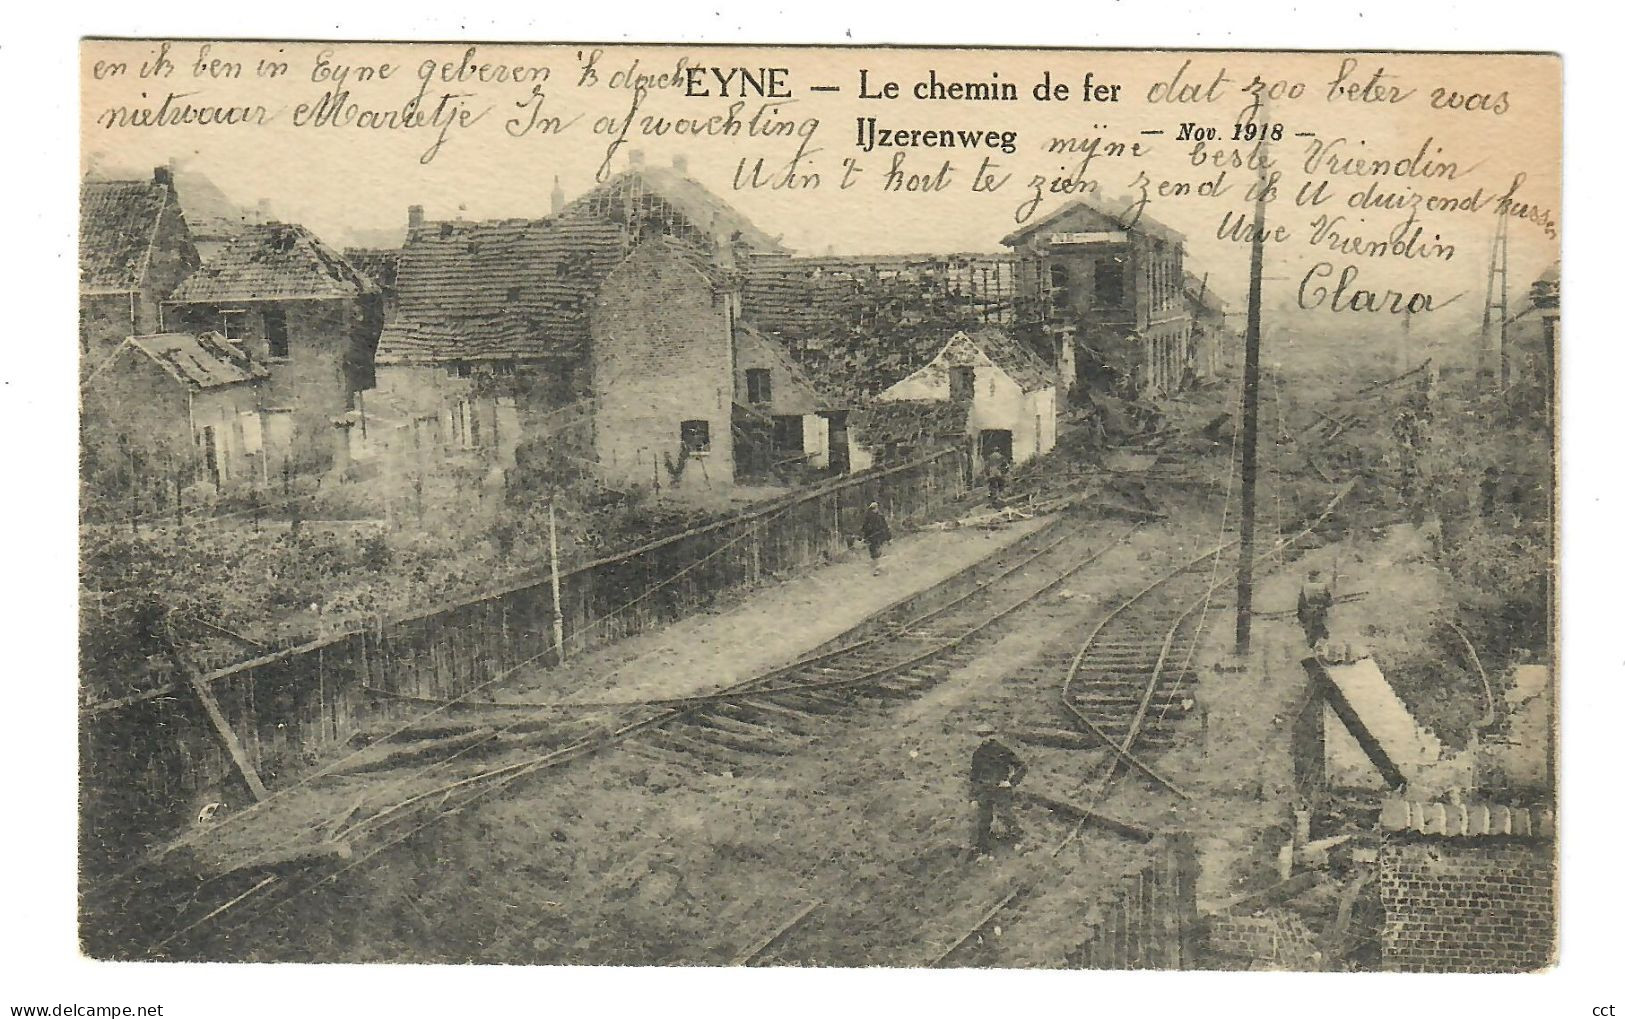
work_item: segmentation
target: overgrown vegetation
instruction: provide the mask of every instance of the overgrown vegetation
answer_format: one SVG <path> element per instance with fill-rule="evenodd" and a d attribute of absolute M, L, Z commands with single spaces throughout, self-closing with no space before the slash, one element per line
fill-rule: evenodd
<path fill-rule="evenodd" d="M 548 500 L 553 492 L 514 471 L 508 476 L 476 462 L 455 465 L 407 484 L 403 499 L 398 478 L 344 484 L 329 482 L 302 498 L 270 500 L 267 511 L 175 523 L 166 516 L 144 521 L 134 530 L 123 524 L 86 526 L 81 535 L 81 695 L 90 700 L 143 690 L 155 656 L 162 656 L 155 620 L 169 620 L 202 667 L 213 667 L 454 598 L 470 596 L 501 582 L 544 575 L 549 563 Z M 560 559 L 564 569 L 715 520 L 726 511 L 653 500 L 646 491 L 609 492 L 577 486 L 557 493 L 556 520 Z M 383 496 L 385 484 L 396 489 L 391 500 Z"/>

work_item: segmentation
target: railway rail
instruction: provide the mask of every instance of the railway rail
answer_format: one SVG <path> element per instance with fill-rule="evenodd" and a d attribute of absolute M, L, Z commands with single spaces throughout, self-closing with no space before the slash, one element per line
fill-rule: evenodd
<path fill-rule="evenodd" d="M 1110 609 L 1082 640 L 1059 690 L 1060 707 L 1108 751 L 1094 781 L 1089 802 L 1066 838 L 1051 853 L 1055 858 L 1079 835 L 1124 765 L 1136 769 L 1173 794 L 1188 800 L 1189 794 L 1154 769 L 1141 755 L 1170 745 L 1173 724 L 1195 704 L 1188 695 L 1198 676 L 1191 667 L 1215 593 L 1234 579 L 1235 569 L 1217 569 L 1218 560 L 1240 541 L 1232 539 L 1203 554 L 1175 566 Z M 983 931 L 1039 888 L 1035 882 L 1020 882 L 925 961 L 928 967 L 943 966 L 976 941 Z M 1283 561 L 1285 553 L 1322 525 L 1354 487 L 1345 484 L 1310 525 L 1266 549 L 1259 559 Z M 1215 567 L 1207 573 L 1197 571 L 1207 562 Z"/>
<path fill-rule="evenodd" d="M 328 840 L 344 847 L 344 853 L 296 860 L 267 875 L 247 868 L 212 895 L 198 894 L 169 930 L 148 946 L 148 954 L 188 956 L 212 933 L 230 934 L 362 865 L 451 812 L 465 808 L 521 779 L 615 747 L 634 754 L 703 771 L 740 773 L 816 739 L 822 720 L 856 707 L 873 708 L 920 695 L 961 663 L 1010 616 L 1042 599 L 1134 534 L 1138 525 L 1117 524 L 1103 540 L 1090 540 L 1089 526 L 1061 521 L 1042 531 L 1035 550 L 1032 537 L 936 586 L 935 590 L 965 588 L 929 610 L 908 616 L 872 635 L 836 646 L 714 693 L 626 705 L 610 724 L 582 735 L 569 718 L 551 726 L 530 718 L 461 739 L 452 753 L 410 774 L 407 795 L 338 824 Z M 513 736 L 535 750 L 517 754 L 507 747 L 495 761 L 480 758 Z M 474 765 L 454 778 L 448 773 L 457 763 Z M 251 877 L 260 879 L 243 890 L 241 882 Z M 438 770 L 439 780 L 424 780 Z"/>

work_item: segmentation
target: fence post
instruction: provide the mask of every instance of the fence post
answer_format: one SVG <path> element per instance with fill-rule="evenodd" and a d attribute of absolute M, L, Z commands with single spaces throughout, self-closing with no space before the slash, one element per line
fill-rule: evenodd
<path fill-rule="evenodd" d="M 137 533 L 137 496 L 138 484 L 136 474 L 136 457 L 132 447 L 129 451 L 130 470 L 129 475 L 129 519 L 132 536 Z"/>
<path fill-rule="evenodd" d="M 560 581 L 555 506 L 554 501 L 550 498 L 548 505 L 548 522 L 550 565 L 550 578 L 554 639 L 558 664 L 565 662 L 565 651 Z"/>

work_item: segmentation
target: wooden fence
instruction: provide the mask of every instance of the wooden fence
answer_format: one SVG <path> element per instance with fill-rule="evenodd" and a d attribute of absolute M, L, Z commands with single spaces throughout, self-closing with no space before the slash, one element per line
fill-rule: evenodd
<path fill-rule="evenodd" d="M 1195 884 L 1198 868 L 1193 841 L 1179 832 L 1161 837 L 1154 845 L 1153 859 L 1141 869 L 1124 878 L 1115 893 L 1097 906 L 1096 915 L 1082 925 L 1084 938 L 1069 956 L 1069 963 L 1085 969 L 1190 969 L 1196 966 L 1196 931 Z"/>
<path fill-rule="evenodd" d="M 414 698 L 448 699 L 475 694 L 515 667 L 557 665 L 550 581 L 543 577 L 210 672 L 203 678 L 248 760 L 268 786 L 298 771 L 369 724 L 417 707 L 382 702 L 373 691 Z M 895 528 L 922 521 L 965 492 L 964 454 L 953 448 L 905 465 L 865 473 L 785 498 L 744 514 L 571 569 L 560 576 L 565 651 L 571 654 L 644 631 L 704 608 L 728 592 L 838 553 L 857 539 L 867 504 L 877 501 Z M 183 683 L 170 683 L 130 698 L 86 706 L 80 720 L 81 812 L 86 851 L 116 853 L 174 829 L 205 799 L 247 796 L 231 758 L 194 693 Z"/>

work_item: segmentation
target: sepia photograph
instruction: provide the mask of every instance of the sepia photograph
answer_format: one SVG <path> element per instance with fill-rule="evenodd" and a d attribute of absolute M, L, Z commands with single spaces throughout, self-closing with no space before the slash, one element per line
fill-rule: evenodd
<path fill-rule="evenodd" d="M 1558 435 L 1562 322 L 1563 58 L 1549 53 L 992 48 L 94 38 L 78 43 L 77 925 L 79 952 L 95 961 L 575 966 L 1488 973 L 1547 971 L 1558 958 Z"/>

